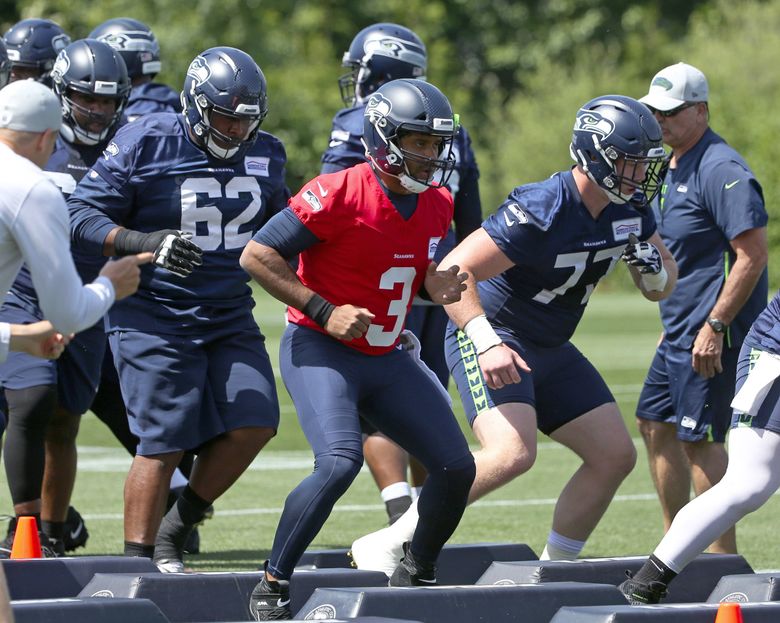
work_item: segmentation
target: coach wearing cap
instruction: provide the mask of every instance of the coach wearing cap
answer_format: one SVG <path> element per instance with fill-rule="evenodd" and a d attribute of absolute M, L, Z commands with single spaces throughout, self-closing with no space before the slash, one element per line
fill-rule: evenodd
<path fill-rule="evenodd" d="M 140 277 L 138 264 L 150 261 L 151 253 L 108 263 L 95 281 L 87 285 L 82 284 L 71 258 L 68 214 L 61 192 L 40 169 L 50 157 L 61 123 L 61 108 L 59 100 L 51 90 L 33 80 L 14 81 L 0 91 L 0 293 L 8 290 L 23 262 L 28 266 L 46 321 L 26 325 L 0 324 L 0 361 L 5 360 L 9 349 L 24 351 L 37 356 L 56 358 L 61 353 L 69 335 L 94 325 L 115 301 L 136 292 Z"/>
<path fill-rule="evenodd" d="M 703 72 L 683 62 L 664 68 L 653 77 L 648 94 L 640 99 L 654 113 L 662 129 L 664 142 L 672 148 L 670 164 L 661 192 L 653 205 L 660 235 L 678 263 L 679 275 L 675 291 L 659 304 L 664 333 L 647 376 L 637 407 L 638 425 L 646 445 L 651 472 L 661 502 L 666 530 L 677 512 L 688 502 L 691 483 L 697 496 L 719 481 L 725 472 L 727 457 L 724 441 L 731 419 L 730 403 L 734 393 L 737 356 L 747 331 L 768 300 L 766 214 L 761 187 L 743 158 L 709 127 L 708 84 Z M 736 553 L 736 540 L 733 528 L 711 545 L 711 552 Z"/>

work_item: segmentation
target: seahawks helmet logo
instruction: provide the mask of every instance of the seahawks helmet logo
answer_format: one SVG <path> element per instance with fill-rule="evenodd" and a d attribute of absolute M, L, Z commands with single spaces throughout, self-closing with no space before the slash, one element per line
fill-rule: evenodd
<path fill-rule="evenodd" d="M 190 65 L 187 71 L 187 75 L 193 79 L 193 86 L 198 86 L 208 81 L 211 75 L 211 71 L 205 58 L 201 56 L 197 56 Z"/>
<path fill-rule="evenodd" d="M 580 113 L 577 117 L 575 121 L 574 131 L 581 131 L 590 132 L 597 135 L 602 139 L 607 137 L 613 132 L 615 127 L 612 121 L 595 112 L 589 111 Z"/>
<path fill-rule="evenodd" d="M 65 51 L 61 50 L 57 57 L 51 72 L 52 79 L 55 83 L 59 83 L 62 81 L 62 77 L 66 74 L 70 66 L 70 61 Z"/>
<path fill-rule="evenodd" d="M 392 103 L 383 95 L 379 93 L 373 93 L 369 99 L 364 114 L 373 125 L 384 126 L 386 122 L 386 118 L 390 113 L 392 109 Z"/>

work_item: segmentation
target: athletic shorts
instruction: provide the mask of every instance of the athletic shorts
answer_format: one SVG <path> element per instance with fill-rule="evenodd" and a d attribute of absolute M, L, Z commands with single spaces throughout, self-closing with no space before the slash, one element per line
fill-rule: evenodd
<path fill-rule="evenodd" d="M 71 414 L 80 415 L 88 410 L 96 394 L 100 379 L 101 369 L 105 349 L 106 339 L 102 318 L 97 324 L 75 335 L 58 360 L 47 360 L 19 352 L 11 352 L 5 362 L 0 365 L 0 383 L 5 388 L 15 390 L 39 386 L 57 385 L 58 405 Z M 7 301 L 3 306 L 1 316 L 3 321 L 20 324 L 26 324 L 40 321 L 42 317 L 40 312 L 35 313 L 30 309 Z"/>
<path fill-rule="evenodd" d="M 112 332 L 109 337 L 132 432 L 139 438 L 138 454 L 146 456 L 176 451 L 195 450 L 220 434 L 243 427 L 266 427 L 276 429 L 279 423 L 279 407 L 272 367 L 265 346 L 265 340 L 256 325 L 252 328 L 235 329 L 225 327 L 214 332 L 185 336 L 127 331 Z"/>
<path fill-rule="evenodd" d="M 732 411 L 730 405 L 735 389 L 734 381 L 739 350 L 734 348 L 724 349 L 721 359 L 724 371 L 710 379 L 704 379 L 692 369 L 692 351 L 673 347 L 664 339 L 657 349 L 646 378 L 638 402 L 636 414 L 639 419 L 675 424 L 679 440 L 691 442 L 706 440 L 723 443 L 728 430 Z"/>
<path fill-rule="evenodd" d="M 449 323 L 445 345 L 448 363 L 462 400 L 465 412 L 471 427 L 479 414 L 496 406 L 509 403 L 525 403 L 534 407 L 537 414 L 537 427 L 547 436 L 562 426 L 603 404 L 614 402 L 614 398 L 601 376 L 585 356 L 570 341 L 556 347 L 541 347 L 519 339 L 504 332 L 497 331 L 505 344 L 517 352 L 532 370 L 529 374 L 520 370 L 521 382 L 510 384 L 496 390 L 490 389 L 484 381 L 473 344 L 466 334 Z"/>
<path fill-rule="evenodd" d="M 780 435 L 780 376 L 765 384 L 761 383 L 758 387 L 748 388 L 749 395 L 748 399 L 755 404 L 750 410 L 754 415 L 751 415 L 735 408 L 732 413 L 731 428 L 746 426 L 758 429 L 770 430 Z M 736 395 L 740 392 L 748 378 L 749 374 L 753 371 L 758 357 L 763 351 L 744 344 L 740 352 L 736 375 Z"/>

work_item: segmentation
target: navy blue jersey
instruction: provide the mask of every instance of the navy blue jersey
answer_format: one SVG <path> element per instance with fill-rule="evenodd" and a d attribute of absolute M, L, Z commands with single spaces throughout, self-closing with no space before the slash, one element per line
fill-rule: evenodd
<path fill-rule="evenodd" d="M 101 254 L 106 236 L 117 224 L 142 232 L 175 229 L 190 233 L 193 241 L 203 249 L 203 263 L 188 278 L 181 278 L 164 269 L 150 265 L 142 267 L 141 285 L 137 294 L 114 305 L 109 315 L 110 329 L 178 333 L 182 330 L 245 319 L 253 304 L 247 273 L 239 266 L 239 258 L 245 245 L 268 218 L 286 205 L 289 193 L 285 184 L 286 153 L 281 142 L 269 133 L 259 132 L 255 143 L 241 160 L 230 162 L 211 157 L 190 140 L 182 115 L 159 113 L 141 118 L 123 127 L 69 199 L 73 243 L 85 252 Z"/>
<path fill-rule="evenodd" d="M 130 121 L 149 114 L 159 112 L 181 112 L 180 94 L 164 84 L 148 82 L 133 87 L 124 113 Z"/>
<path fill-rule="evenodd" d="M 649 210 L 643 215 L 629 205 L 609 204 L 597 219 L 593 218 L 582 201 L 571 171 L 555 173 L 547 180 L 515 188 L 504 203 L 482 225 L 500 249 L 515 265 L 501 274 L 478 284 L 480 297 L 487 315 L 493 324 L 520 338 L 548 347 L 564 344 L 574 332 L 592 292 L 599 281 L 613 269 L 628 242 L 629 233 L 634 233 L 641 240 L 647 240 L 656 230 L 655 219 Z"/>
<path fill-rule="evenodd" d="M 714 305 L 736 256 L 729 242 L 748 229 L 766 226 L 768 220 L 761 187 L 748 166 L 738 153 L 713 131 L 709 129 L 697 144 L 677 161 L 677 167 L 668 171 L 659 197 L 653 202 L 660 235 L 677 262 L 679 274 L 677 284 L 670 296 L 660 302 L 661 317 L 667 340 L 678 348 L 689 349 Z M 768 295 L 768 283 L 766 269 L 752 294 L 730 326 L 727 341 L 728 346 L 739 347 L 752 322 L 765 306 Z"/>
<path fill-rule="evenodd" d="M 461 125 L 452 147 L 457 164 L 446 185 L 453 196 L 455 208 L 453 222 L 455 226 L 455 234 L 451 234 L 441 242 L 437 250 L 436 261 L 440 260 L 460 241 L 473 231 L 478 228 L 482 219 L 482 211 L 478 185 L 479 173 L 469 134 Z M 322 166 L 321 173 L 332 173 L 366 162 L 365 148 L 362 143 L 363 127 L 363 119 L 366 102 L 339 111 L 334 118 L 328 147 L 322 155 Z"/>
<path fill-rule="evenodd" d="M 93 146 L 69 143 L 60 136 L 57 140 L 52 154 L 44 169 L 61 190 L 66 199 L 75 189 L 77 184 L 101 154 L 105 145 Z M 25 265 L 20 270 L 15 281 L 10 290 L 10 294 L 17 304 L 23 303 L 38 310 L 38 298 L 29 271 Z M 106 259 L 72 249 L 71 253 L 78 273 L 84 283 L 92 282 L 96 278 Z"/>
<path fill-rule="evenodd" d="M 780 291 L 778 291 L 763 311 L 754 322 L 744 342 L 749 346 L 780 355 Z"/>

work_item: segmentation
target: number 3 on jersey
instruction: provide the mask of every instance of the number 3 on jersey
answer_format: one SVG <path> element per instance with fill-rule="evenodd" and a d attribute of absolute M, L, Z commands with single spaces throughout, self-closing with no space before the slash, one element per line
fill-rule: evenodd
<path fill-rule="evenodd" d="M 225 250 L 242 248 L 248 243 L 254 232 L 250 229 L 240 233 L 238 228 L 254 219 L 262 207 L 262 192 L 256 177 L 234 177 L 224 186 L 224 193 L 220 182 L 214 178 L 188 178 L 181 184 L 181 230 L 192 234 L 192 241 L 205 251 L 217 249 L 224 242 Z M 236 199 L 242 194 L 251 194 L 251 201 L 238 215 L 223 226 L 223 213 L 215 204 L 198 205 L 198 194 L 207 195 L 209 199 Z M 196 224 L 206 223 L 206 234 L 198 234 Z"/>
<path fill-rule="evenodd" d="M 401 297 L 390 301 L 387 312 L 388 319 L 395 317 L 395 323 L 389 331 L 385 331 L 381 325 L 371 323 L 365 337 L 368 343 L 372 346 L 380 347 L 391 346 L 402 331 L 411 295 L 412 284 L 416 275 L 416 269 L 412 267 L 392 267 L 383 273 L 380 279 L 379 288 L 383 290 L 393 290 L 397 284 L 402 284 Z"/>

